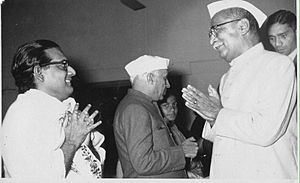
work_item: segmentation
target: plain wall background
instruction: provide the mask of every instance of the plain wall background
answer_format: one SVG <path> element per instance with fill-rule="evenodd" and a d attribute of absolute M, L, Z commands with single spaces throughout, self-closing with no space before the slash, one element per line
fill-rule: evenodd
<path fill-rule="evenodd" d="M 81 80 L 88 83 L 128 80 L 124 67 L 128 62 L 144 54 L 156 55 L 171 58 L 171 72 L 181 75 L 183 87 L 189 83 L 206 92 L 208 84 L 212 84 L 217 87 L 221 76 L 228 68 L 226 62 L 220 59 L 210 46 L 208 38 L 209 21 L 210 21 L 206 5 L 212 0 L 140 0 L 147 8 L 135 11 L 125 6 L 118 0 L 7 0 L 2 3 L 1 9 L 2 17 L 2 118 L 9 105 L 16 99 L 17 91 L 10 70 L 12 58 L 18 46 L 26 42 L 38 39 L 49 39 L 58 43 L 62 48 L 66 56 L 70 59 L 72 64 L 78 72 L 77 80 Z M 296 12 L 296 0 L 248 0 L 269 15 L 280 9 L 286 9 Z"/>

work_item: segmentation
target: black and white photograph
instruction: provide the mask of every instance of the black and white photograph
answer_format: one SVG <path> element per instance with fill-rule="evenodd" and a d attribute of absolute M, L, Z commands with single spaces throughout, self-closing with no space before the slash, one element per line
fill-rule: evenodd
<path fill-rule="evenodd" d="M 295 0 L 1 0 L 1 7 L 1 110 L 0 153 L 1 157 L 0 182 L 99 182 L 186 182 L 209 183 L 236 182 L 240 183 L 257 182 L 283 183 L 299 181 L 298 150 L 298 59 L 297 55 L 299 2 Z"/>

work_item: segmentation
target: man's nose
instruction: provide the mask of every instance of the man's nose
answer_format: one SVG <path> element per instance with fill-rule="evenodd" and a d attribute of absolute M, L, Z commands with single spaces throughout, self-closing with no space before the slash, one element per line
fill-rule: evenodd
<path fill-rule="evenodd" d="M 209 36 L 210 41 L 210 45 L 213 46 L 214 42 L 215 42 L 216 38 L 215 34 L 211 34 L 210 38 Z"/>
<path fill-rule="evenodd" d="M 168 80 L 166 80 L 166 88 L 170 88 L 170 84 Z"/>
<path fill-rule="evenodd" d="M 171 105 L 170 104 L 170 109 L 171 111 L 175 111 L 175 106 Z"/>
<path fill-rule="evenodd" d="M 68 71 L 67 69 L 68 75 L 75 76 L 76 74 L 75 68 L 74 70 L 71 66 L 68 66 Z"/>
<path fill-rule="evenodd" d="M 278 38 L 276 38 L 275 41 L 275 46 L 281 46 L 282 45 L 282 41 Z"/>

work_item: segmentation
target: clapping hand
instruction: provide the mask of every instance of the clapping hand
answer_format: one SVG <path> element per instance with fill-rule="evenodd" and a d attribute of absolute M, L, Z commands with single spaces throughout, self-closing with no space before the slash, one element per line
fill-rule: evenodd
<path fill-rule="evenodd" d="M 74 147 L 79 147 L 82 143 L 87 137 L 88 134 L 94 129 L 101 124 L 101 121 L 99 121 L 94 124 L 94 117 L 98 114 L 98 110 L 94 111 L 90 116 L 88 112 L 91 107 L 90 103 L 86 106 L 82 112 L 78 110 L 79 106 L 77 102 L 72 113 L 68 112 L 66 113 L 65 118 L 63 125 L 65 131 L 66 139 L 65 138 L 66 143 L 72 144 L 76 146 Z"/>
<path fill-rule="evenodd" d="M 192 86 L 188 85 L 187 88 L 183 88 L 182 90 L 183 94 L 182 96 L 186 101 L 185 105 L 197 113 L 206 120 L 213 126 L 219 112 L 223 107 L 221 103 L 219 95 L 215 89 L 210 85 L 209 84 L 208 90 L 209 96 L 207 96 L 202 92 L 198 90 Z"/>

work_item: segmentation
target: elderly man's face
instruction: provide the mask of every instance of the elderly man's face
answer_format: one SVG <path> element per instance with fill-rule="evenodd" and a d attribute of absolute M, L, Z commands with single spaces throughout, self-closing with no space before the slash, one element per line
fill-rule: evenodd
<path fill-rule="evenodd" d="M 166 69 L 162 69 L 154 72 L 153 73 L 155 77 L 154 78 L 154 85 L 153 90 L 154 88 L 153 95 L 153 100 L 157 101 L 158 100 L 162 100 L 165 93 L 166 93 L 166 89 L 170 87 L 170 86 L 169 82 L 167 78 L 168 72 Z"/>
<path fill-rule="evenodd" d="M 211 28 L 209 36 L 210 36 L 210 44 L 212 45 L 213 49 L 217 51 L 219 53 L 220 57 L 224 59 L 228 62 L 232 62 L 230 61 L 235 58 L 241 54 L 241 45 L 240 35 L 238 31 L 237 30 L 237 22 L 241 19 L 227 18 L 223 18 L 222 14 L 218 13 L 212 18 L 211 23 Z"/>
<path fill-rule="evenodd" d="M 41 84 L 41 89 L 50 95 L 60 100 L 64 100 L 65 99 L 71 95 L 73 91 L 73 88 L 71 84 L 72 77 L 76 74 L 75 70 L 70 66 L 66 64 L 62 64 L 64 63 L 60 61 L 66 61 L 67 59 L 64 55 L 59 49 L 56 48 L 46 49 L 45 51 L 52 60 L 51 59 L 50 65 L 44 66 L 42 66 L 44 79 L 42 83 Z"/>
<path fill-rule="evenodd" d="M 296 40 L 296 33 L 288 24 L 284 24 L 276 23 L 272 25 L 271 25 L 268 31 L 268 35 L 270 43 L 274 48 L 276 52 L 286 55 L 288 55 L 294 50 L 295 50 L 297 45 Z"/>

